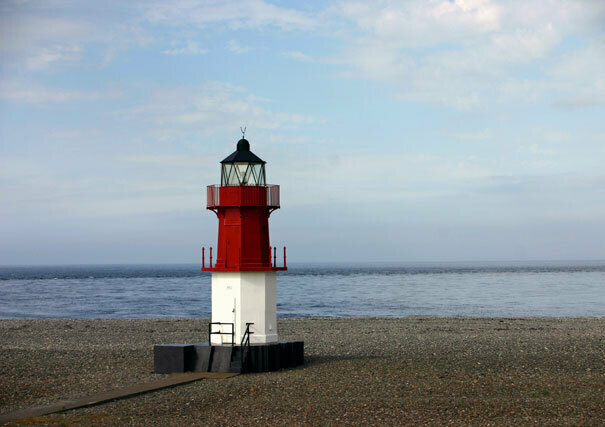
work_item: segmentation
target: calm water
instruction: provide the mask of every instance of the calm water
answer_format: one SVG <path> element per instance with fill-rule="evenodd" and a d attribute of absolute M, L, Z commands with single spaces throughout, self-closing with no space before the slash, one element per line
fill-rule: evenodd
<path fill-rule="evenodd" d="M 351 265 L 293 265 L 288 272 L 278 273 L 278 316 L 285 317 L 326 316 L 350 317 L 357 316 L 381 316 L 396 317 L 417 315 L 452 316 L 605 316 L 605 262 L 550 262 L 546 263 L 470 263 Z M 197 265 L 144 265 L 130 266 L 108 265 L 100 266 L 23 267 L 0 267 L 0 318 L 42 317 L 93 318 L 173 317 L 210 317 L 210 274 L 200 272 Z"/>

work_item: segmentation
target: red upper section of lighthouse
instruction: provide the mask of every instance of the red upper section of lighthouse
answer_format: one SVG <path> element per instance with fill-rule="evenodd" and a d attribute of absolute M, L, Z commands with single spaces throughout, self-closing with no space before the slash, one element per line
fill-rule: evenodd
<path fill-rule="evenodd" d="M 265 185 L 265 162 L 252 153 L 248 141 L 243 139 L 238 142 L 236 151 L 222 161 L 221 185 L 212 185 L 207 187 L 207 209 L 214 211 L 219 219 L 218 240 L 216 255 L 216 265 L 212 261 L 212 252 L 210 252 L 210 267 L 202 266 L 203 271 L 260 271 L 285 270 L 285 247 L 284 251 L 284 267 L 276 267 L 275 249 L 272 257 L 269 236 L 268 220 L 272 211 L 280 208 L 279 185 Z"/>

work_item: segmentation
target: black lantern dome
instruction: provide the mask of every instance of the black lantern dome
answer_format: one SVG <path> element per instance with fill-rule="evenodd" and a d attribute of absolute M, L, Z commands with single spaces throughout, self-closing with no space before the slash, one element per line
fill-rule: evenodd
<path fill-rule="evenodd" d="M 250 151 L 250 142 L 243 138 L 238 141 L 236 151 L 221 161 L 222 166 L 221 181 L 221 186 L 231 186 L 254 185 L 259 186 L 266 185 L 265 162 Z"/>
<path fill-rule="evenodd" d="M 249 141 L 244 138 L 243 138 L 239 140 L 237 144 L 237 151 L 250 151 L 250 145 Z"/>

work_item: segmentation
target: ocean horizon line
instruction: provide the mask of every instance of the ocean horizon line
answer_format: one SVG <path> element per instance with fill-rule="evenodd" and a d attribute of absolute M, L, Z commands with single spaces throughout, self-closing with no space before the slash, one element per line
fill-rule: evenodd
<path fill-rule="evenodd" d="M 341 266 L 358 265 L 366 267 L 374 265 L 437 265 L 441 264 L 445 265 L 460 264 L 495 264 L 499 263 L 508 264 L 512 264 L 516 263 L 520 264 L 543 263 L 547 264 L 562 263 L 566 264 L 573 263 L 605 263 L 605 259 L 530 259 L 526 260 L 516 259 L 492 259 L 488 260 L 448 260 L 426 261 L 321 261 L 296 261 L 288 262 L 288 267 L 307 266 Z M 106 266 L 183 266 L 201 266 L 201 262 L 137 262 L 123 262 L 119 263 L 111 262 L 106 263 L 55 263 L 23 264 L 0 264 L 0 268 L 23 267 L 83 267 Z"/>

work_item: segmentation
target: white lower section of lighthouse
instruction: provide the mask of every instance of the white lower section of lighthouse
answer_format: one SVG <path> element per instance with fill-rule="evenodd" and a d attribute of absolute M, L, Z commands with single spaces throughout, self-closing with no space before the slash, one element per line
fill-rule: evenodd
<path fill-rule="evenodd" d="M 221 331 L 227 333 L 222 335 L 214 334 L 210 337 L 211 345 L 231 344 L 232 340 L 230 324 L 234 324 L 234 343 L 239 345 L 246 330 L 246 323 L 252 323 L 249 331 L 253 332 L 250 336 L 250 343 L 269 343 L 278 341 L 276 314 L 276 287 L 277 283 L 275 271 L 244 271 L 240 272 L 212 272 L 212 322 L 220 322 L 228 325 L 213 325 L 212 332 Z"/>

